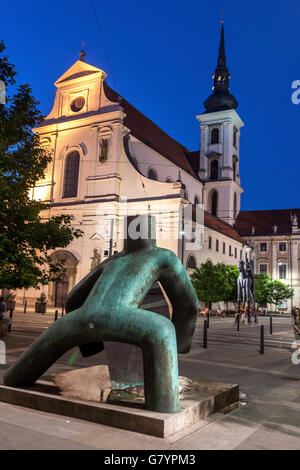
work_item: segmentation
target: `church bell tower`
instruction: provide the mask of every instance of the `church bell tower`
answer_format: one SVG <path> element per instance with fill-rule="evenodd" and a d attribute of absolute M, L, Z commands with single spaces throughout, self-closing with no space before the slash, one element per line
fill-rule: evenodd
<path fill-rule="evenodd" d="M 208 97 L 204 103 L 205 110 L 202 114 L 197 116 L 200 126 L 201 143 L 200 148 L 200 155 L 199 176 L 205 183 L 205 209 L 214 215 L 233 225 L 240 209 L 240 196 L 243 191 L 240 185 L 239 162 L 240 129 L 245 125 L 236 111 L 238 103 L 234 96 L 230 93 L 229 83 L 230 75 L 226 62 L 224 32 L 224 25 L 222 20 L 221 34 L 217 66 L 212 77 L 214 82 L 212 94 Z"/>

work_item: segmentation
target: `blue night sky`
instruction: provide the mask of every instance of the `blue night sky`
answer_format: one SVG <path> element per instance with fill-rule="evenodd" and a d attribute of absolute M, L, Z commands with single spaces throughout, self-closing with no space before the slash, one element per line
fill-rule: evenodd
<path fill-rule="evenodd" d="M 211 76 L 216 65 L 220 33 L 221 11 L 225 9 L 225 41 L 228 66 L 232 76 L 231 91 L 239 102 L 238 112 L 245 123 L 241 137 L 240 172 L 245 193 L 242 197 L 242 209 L 246 210 L 300 207 L 299 194 L 300 155 L 299 150 L 300 105 L 291 104 L 292 82 L 300 79 L 300 4 L 298 0 L 216 0 L 212 2 L 193 0 L 153 0 L 149 2 L 135 0 L 95 1 L 118 92 L 173 137 L 191 150 L 199 149 L 199 130 L 195 115 L 204 111 L 203 102 L 210 93 L 212 83 Z M 6 53 L 18 71 L 17 83 L 30 83 L 43 113 L 48 114 L 52 107 L 55 89 L 53 82 L 77 60 L 82 40 L 86 41 L 87 62 L 109 72 L 108 83 L 115 88 L 100 39 L 90 0 L 55 0 L 43 2 L 35 0 L 23 1 L 11 0 L 2 4 L 1 36 L 7 47 Z"/>

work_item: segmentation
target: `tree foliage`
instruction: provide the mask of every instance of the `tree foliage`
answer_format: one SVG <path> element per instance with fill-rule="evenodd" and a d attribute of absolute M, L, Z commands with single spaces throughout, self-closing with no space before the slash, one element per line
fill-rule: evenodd
<path fill-rule="evenodd" d="M 36 287 L 40 284 L 46 284 L 50 281 L 58 279 L 63 271 L 63 266 L 61 262 L 54 264 L 49 255 L 50 250 L 66 247 L 74 238 L 81 236 L 81 231 L 72 227 L 73 217 L 68 215 L 48 216 L 50 206 L 41 201 L 31 200 L 30 191 L 38 181 L 44 177 L 46 169 L 51 160 L 51 155 L 39 145 L 39 137 L 33 134 L 31 129 L 37 126 L 42 117 L 29 85 L 21 85 L 14 89 L 13 96 L 7 96 L 7 104 L 0 104 L 0 288 L 6 287 L 10 289 Z M 7 85 L 14 85 L 16 72 L 13 65 L 9 63 L 7 57 L 3 55 L 0 59 L 0 79 Z M 4 43 L 0 42 L 0 54 L 5 50 Z"/>
<path fill-rule="evenodd" d="M 292 298 L 294 294 L 294 290 L 282 282 L 278 280 L 270 281 L 269 299 L 268 299 L 271 304 L 275 305 L 275 310 L 277 310 L 277 306 L 278 306 L 280 301 L 287 299 L 285 300 Z"/>
<path fill-rule="evenodd" d="M 255 299 L 257 303 L 261 305 L 265 305 L 269 302 L 271 285 L 271 280 L 269 275 L 267 274 L 256 274 L 254 275 L 255 283 Z"/>
<path fill-rule="evenodd" d="M 208 261 L 208 262 L 202 264 L 191 274 L 191 280 L 197 293 L 199 299 L 207 304 L 214 302 L 224 301 L 227 302 L 235 302 L 237 293 L 236 289 L 238 273 L 238 268 L 232 265 L 228 266 L 222 263 L 214 264 Z"/>

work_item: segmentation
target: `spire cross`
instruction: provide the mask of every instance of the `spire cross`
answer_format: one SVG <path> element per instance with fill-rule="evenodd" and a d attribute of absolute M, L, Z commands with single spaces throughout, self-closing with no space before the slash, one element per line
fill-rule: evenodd
<path fill-rule="evenodd" d="M 86 54 L 84 49 L 86 44 L 86 42 L 84 41 L 82 41 L 82 49 L 80 53 L 80 59 L 81 61 L 85 61 Z"/>

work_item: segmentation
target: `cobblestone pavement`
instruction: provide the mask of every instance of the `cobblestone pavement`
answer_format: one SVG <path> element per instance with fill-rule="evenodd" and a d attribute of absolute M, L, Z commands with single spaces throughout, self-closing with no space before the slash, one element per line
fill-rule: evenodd
<path fill-rule="evenodd" d="M 300 365 L 295 365 L 291 362 L 293 335 L 290 318 L 273 318 L 273 335 L 269 331 L 269 318 L 259 318 L 259 324 L 241 324 L 239 333 L 232 318 L 218 318 L 212 317 L 208 333 L 208 349 L 203 349 L 203 318 L 198 321 L 191 352 L 187 355 L 179 355 L 180 375 L 196 378 L 235 383 L 240 384 L 241 402 L 238 408 L 227 414 L 215 414 L 191 429 L 188 435 L 180 434 L 167 439 L 161 439 L 70 418 L 40 412 L 11 405 L 0 403 L 0 449 L 166 449 L 175 450 L 212 449 L 300 449 Z M 4 338 L 7 350 L 7 365 L 0 365 L 0 381 L 4 371 L 54 319 L 54 311 L 43 316 L 29 311 L 25 314 L 16 312 L 13 318 L 12 333 Z M 68 365 L 74 349 L 63 356 L 47 373 L 69 370 L 87 366 L 106 363 L 105 352 L 88 359 L 83 359 L 79 354 L 74 364 Z M 260 327 L 263 323 L 265 332 L 265 355 L 259 354 L 260 334 Z"/>

